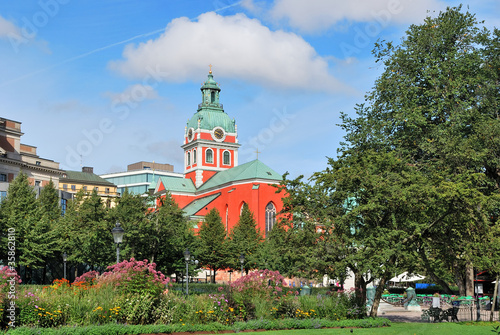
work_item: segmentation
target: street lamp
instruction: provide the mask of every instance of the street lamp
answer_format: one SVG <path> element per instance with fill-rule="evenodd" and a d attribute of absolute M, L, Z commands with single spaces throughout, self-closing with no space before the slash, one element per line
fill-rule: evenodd
<path fill-rule="evenodd" d="M 67 259 L 67 255 L 66 250 L 63 254 L 64 271 L 64 279 L 68 279 L 66 277 L 66 269 Z"/>
<path fill-rule="evenodd" d="M 188 274 L 189 266 L 189 262 L 191 255 L 187 247 L 186 249 L 183 254 L 184 254 L 184 256 L 186 264 L 186 295 L 188 295 L 188 281 L 189 279 Z"/>
<path fill-rule="evenodd" d="M 245 257 L 243 253 L 242 252 L 239 258 L 239 260 L 241 264 L 241 276 L 243 276 L 243 266 L 245 261 Z"/>
<path fill-rule="evenodd" d="M 123 228 L 120 227 L 120 224 L 117 220 L 115 228 L 112 229 L 112 232 L 114 240 L 117 246 L 117 265 L 119 262 L 119 250 L 120 252 L 119 246 L 123 241 L 123 237 L 125 232 Z"/>

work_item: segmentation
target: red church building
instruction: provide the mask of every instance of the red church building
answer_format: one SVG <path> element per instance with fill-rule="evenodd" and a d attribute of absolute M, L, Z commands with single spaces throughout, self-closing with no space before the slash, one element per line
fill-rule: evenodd
<path fill-rule="evenodd" d="M 196 112 L 187 123 L 184 136 L 184 170 L 183 179 L 172 176 L 163 176 L 159 178 L 154 190 L 155 195 L 163 195 L 169 192 L 177 203 L 191 220 L 200 221 L 213 208 L 217 207 L 228 234 L 238 221 L 242 207 L 246 203 L 253 213 L 260 231 L 266 236 L 268 231 L 272 229 L 276 219 L 276 213 L 282 209 L 282 194 L 276 193 L 276 188 L 272 186 L 278 184 L 282 180 L 282 176 L 257 159 L 241 165 L 238 164 L 238 149 L 240 145 L 237 138 L 237 127 L 234 120 L 229 117 L 223 110 L 223 105 L 219 102 L 220 88 L 213 78 L 211 69 L 208 78 L 201 88 L 202 100 Z"/>

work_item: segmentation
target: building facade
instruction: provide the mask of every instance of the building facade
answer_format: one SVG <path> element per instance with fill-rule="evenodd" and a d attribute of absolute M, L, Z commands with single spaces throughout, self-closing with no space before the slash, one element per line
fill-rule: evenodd
<path fill-rule="evenodd" d="M 163 164 L 152 162 L 146 162 L 142 161 L 128 165 L 126 172 L 111 173 L 100 175 L 100 177 L 116 185 L 118 194 L 123 194 L 126 188 L 131 193 L 141 195 L 149 194 L 150 184 L 156 185 L 156 183 L 160 177 L 169 177 L 183 179 L 184 175 L 181 173 L 177 173 L 173 172 L 173 165 L 167 164 Z"/>
<path fill-rule="evenodd" d="M 30 183 L 35 189 L 38 195 L 41 187 L 45 187 L 51 180 L 58 189 L 59 180 L 65 172 L 59 169 L 59 163 L 48 159 L 42 158 L 37 155 L 37 147 L 21 143 L 21 138 L 23 134 L 21 130 L 21 122 L 0 118 L 0 198 L 6 196 L 9 184 L 21 172 L 26 174 Z"/>
<path fill-rule="evenodd" d="M 220 101 L 220 88 L 213 78 L 211 70 L 207 79 L 201 87 L 202 99 L 196 112 L 187 123 L 184 134 L 184 143 L 181 147 L 184 151 L 184 171 L 183 178 L 176 176 L 160 176 L 154 187 L 154 194 L 164 196 L 169 192 L 176 202 L 193 221 L 198 222 L 213 208 L 217 207 L 228 234 L 238 221 L 243 205 L 247 204 L 254 215 L 259 229 L 264 237 L 271 230 L 276 221 L 276 215 L 282 208 L 282 193 L 276 193 L 276 186 L 282 180 L 282 176 L 257 159 L 241 165 L 238 164 L 238 150 L 239 146 L 236 122 L 226 114 Z"/>
<path fill-rule="evenodd" d="M 102 200 L 104 205 L 109 208 L 114 206 L 116 203 L 116 199 L 119 195 L 117 191 L 117 186 L 111 182 L 108 181 L 93 173 L 93 167 L 83 167 L 81 172 L 79 171 L 65 171 L 64 175 L 59 181 L 59 190 L 66 194 L 70 194 L 72 199 L 81 189 L 88 194 L 89 194 L 95 190 Z M 61 205 L 64 209 L 63 199 L 68 197 L 64 197 L 61 201 Z"/>

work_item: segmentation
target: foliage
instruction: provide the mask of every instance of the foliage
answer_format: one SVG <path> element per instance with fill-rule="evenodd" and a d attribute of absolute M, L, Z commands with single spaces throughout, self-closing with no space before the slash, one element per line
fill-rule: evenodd
<path fill-rule="evenodd" d="M 163 292 L 170 281 L 170 278 L 166 277 L 162 272 L 156 270 L 156 263 L 150 263 L 146 260 L 138 261 L 131 257 L 130 261 L 125 260 L 115 265 L 108 266 L 108 272 L 103 273 L 101 277 L 98 278 L 97 285 L 111 285 L 115 287 L 119 290 L 127 294 L 149 294 L 153 296 L 157 296 Z"/>
<path fill-rule="evenodd" d="M 166 194 L 166 196 L 158 199 L 159 207 L 149 215 L 149 219 L 154 225 L 154 236 L 158 243 L 154 242 L 151 246 L 152 256 L 150 256 L 150 261 L 156 263 L 159 270 L 164 273 L 171 274 L 175 273 L 178 277 L 177 278 L 181 277 L 185 270 L 185 263 L 183 253 L 185 249 L 193 246 L 195 241 L 194 233 L 190 224 L 184 216 L 182 211 L 172 198 L 170 194 Z"/>
<path fill-rule="evenodd" d="M 233 228 L 230 234 L 228 265 L 233 269 L 240 269 L 240 265 L 239 258 L 242 253 L 245 257 L 245 261 L 242 267 L 247 271 L 256 267 L 258 258 L 257 250 L 262 240 L 262 236 L 260 231 L 258 228 L 253 214 L 246 203 L 243 206 L 240 218 L 237 223 Z"/>
<path fill-rule="evenodd" d="M 217 209 L 213 208 L 205 217 L 198 233 L 197 256 L 202 265 L 214 270 L 214 275 L 212 278 L 212 283 L 215 283 L 215 272 L 221 268 L 225 268 L 227 263 L 226 238 L 226 231 L 219 213 Z"/>

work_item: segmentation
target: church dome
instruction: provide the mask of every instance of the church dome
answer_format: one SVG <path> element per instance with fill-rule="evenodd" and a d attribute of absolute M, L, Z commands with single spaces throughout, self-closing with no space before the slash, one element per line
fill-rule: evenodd
<path fill-rule="evenodd" d="M 223 110 L 223 105 L 219 103 L 219 98 L 220 88 L 216 81 L 213 78 L 212 71 L 210 70 L 208 78 L 201 87 L 202 97 L 202 102 L 198 106 L 198 110 L 187 123 L 187 128 L 198 129 L 198 124 L 201 129 L 208 130 L 212 130 L 216 127 L 221 127 L 228 133 L 235 133 L 235 120 L 230 118 Z"/>

